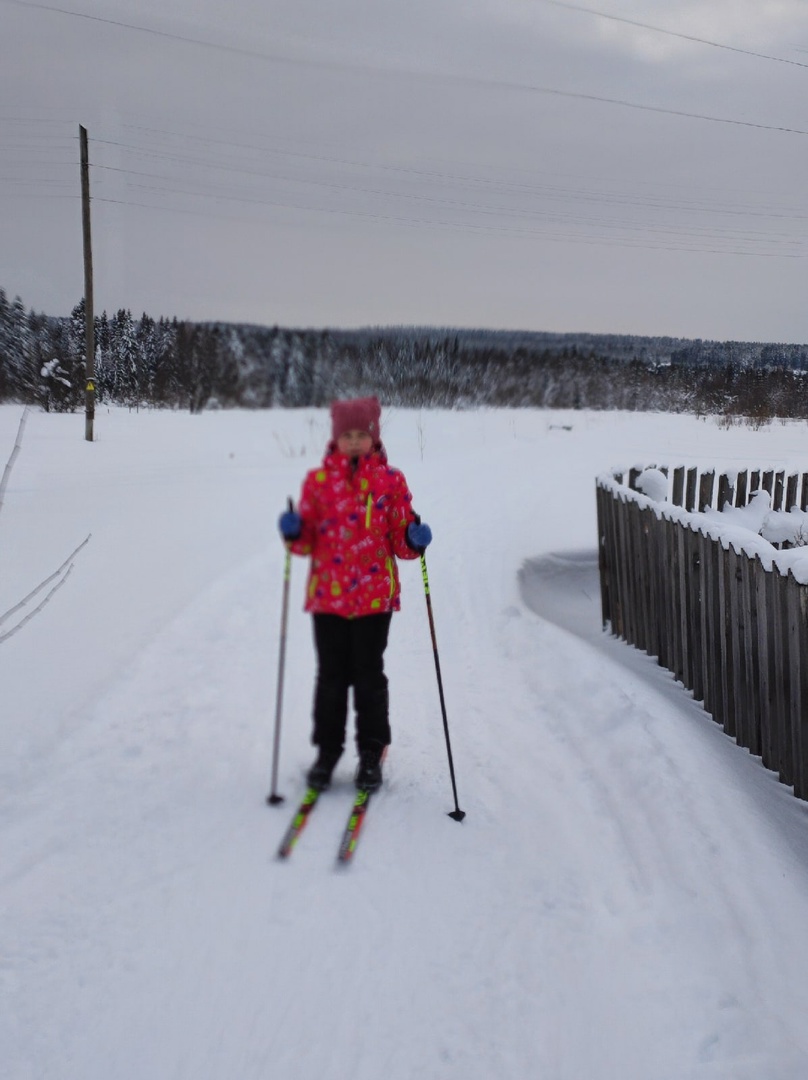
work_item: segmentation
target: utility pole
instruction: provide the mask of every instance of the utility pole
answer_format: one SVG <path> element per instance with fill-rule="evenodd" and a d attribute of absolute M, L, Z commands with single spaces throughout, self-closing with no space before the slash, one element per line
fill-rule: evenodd
<path fill-rule="evenodd" d="M 92 442 L 94 435 L 95 391 L 93 280 L 91 234 L 89 172 L 88 135 L 86 128 L 80 125 L 82 216 L 84 271 L 86 381 L 85 386 L 85 439 Z"/>

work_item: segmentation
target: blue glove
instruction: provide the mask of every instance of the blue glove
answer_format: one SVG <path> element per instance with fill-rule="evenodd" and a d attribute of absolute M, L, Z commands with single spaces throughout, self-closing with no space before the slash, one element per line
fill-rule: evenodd
<path fill-rule="evenodd" d="M 278 518 L 278 528 L 285 541 L 292 541 L 298 539 L 302 530 L 302 520 L 299 514 L 292 510 L 287 510 Z"/>
<path fill-rule="evenodd" d="M 408 525 L 407 532 L 407 541 L 412 548 L 418 551 L 422 551 L 432 542 L 432 533 L 428 524 L 421 522 L 412 522 Z"/>

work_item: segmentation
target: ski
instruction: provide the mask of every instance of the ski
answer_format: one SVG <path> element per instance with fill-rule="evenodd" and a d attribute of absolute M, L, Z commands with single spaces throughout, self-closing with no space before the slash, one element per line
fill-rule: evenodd
<path fill-rule="evenodd" d="M 348 863 L 352 860 L 359 838 L 371 796 L 371 792 L 364 790 L 359 790 L 356 796 L 340 844 L 337 857 L 337 861 L 342 864 Z"/>
<path fill-rule="evenodd" d="M 277 851 L 278 858 L 283 859 L 290 855 L 296 843 L 307 824 L 312 811 L 322 791 L 309 787 L 306 791 L 293 817 Z"/>

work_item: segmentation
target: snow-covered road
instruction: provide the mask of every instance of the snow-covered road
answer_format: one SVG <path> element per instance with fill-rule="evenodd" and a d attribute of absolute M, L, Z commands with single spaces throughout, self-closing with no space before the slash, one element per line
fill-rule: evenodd
<path fill-rule="evenodd" d="M 404 566 L 404 608 L 394 621 L 388 657 L 394 736 L 384 788 L 374 802 L 353 867 L 337 873 L 333 854 L 352 794 L 348 756 L 289 863 L 272 859 L 309 761 L 308 722 L 313 666 L 308 620 L 301 611 L 304 565 L 294 564 L 280 786 L 289 799 L 280 810 L 264 805 L 269 778 L 282 558 L 273 520 L 325 442 L 324 413 L 292 411 L 204 415 L 110 413 L 98 418 L 99 443 L 82 444 L 80 418 L 32 415 L 0 520 L 0 611 L 56 565 L 74 537 L 94 533 L 68 584 L 30 625 L 1 646 L 2 719 L 0 1065 L 10 1080 L 254 1080 L 281 1075 L 299 1080 L 544 1077 L 560 1080 L 799 1080 L 808 1069 L 808 841 L 808 811 L 757 761 L 736 747 L 654 661 L 601 634 L 594 568 L 594 475 L 607 465 L 646 460 L 795 463 L 798 428 L 726 431 L 691 418 L 525 412 L 391 414 L 384 434 L 392 460 L 403 468 L 435 536 L 428 562 L 464 823 L 446 817 L 453 804 L 418 564 Z M 13 443 L 19 410 L 0 408 L 0 460 Z"/>

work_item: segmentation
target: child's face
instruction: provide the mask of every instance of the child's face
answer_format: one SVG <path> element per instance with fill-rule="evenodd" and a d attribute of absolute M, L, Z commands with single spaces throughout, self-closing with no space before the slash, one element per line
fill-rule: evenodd
<path fill-rule="evenodd" d="M 359 430 L 351 430 L 341 434 L 337 440 L 337 447 L 340 452 L 350 457 L 357 457 L 370 453 L 373 445 L 373 439 L 369 433 Z"/>

